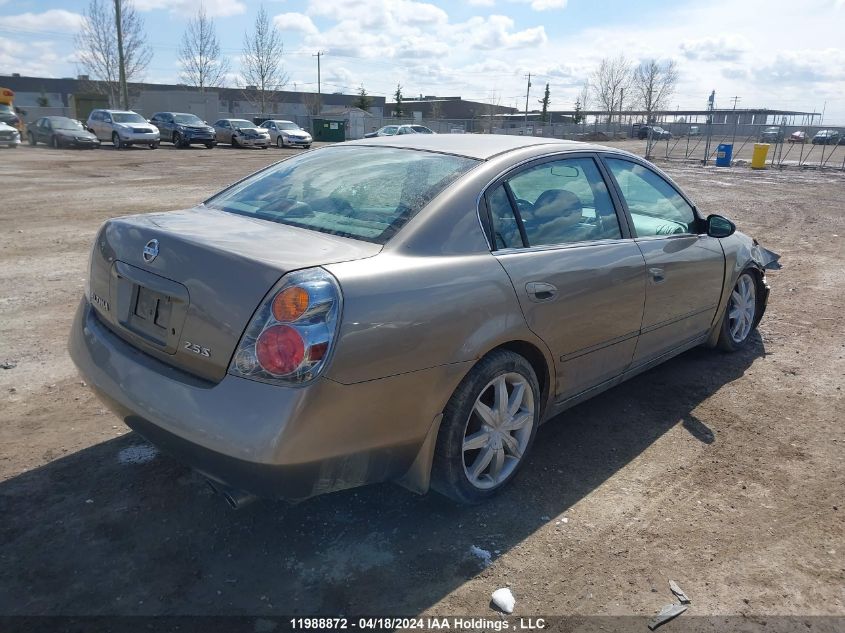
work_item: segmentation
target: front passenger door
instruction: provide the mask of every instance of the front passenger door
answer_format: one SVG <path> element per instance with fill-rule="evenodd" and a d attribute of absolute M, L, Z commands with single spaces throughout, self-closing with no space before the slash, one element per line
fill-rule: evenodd
<path fill-rule="evenodd" d="M 604 156 L 604 160 L 613 175 L 631 221 L 637 244 L 645 258 L 647 273 L 646 297 L 642 328 L 632 367 L 648 363 L 684 344 L 691 343 L 709 331 L 721 296 L 725 267 L 724 253 L 718 240 L 701 233 L 703 222 L 698 219 L 692 205 L 662 176 L 645 165 L 628 159 Z"/>

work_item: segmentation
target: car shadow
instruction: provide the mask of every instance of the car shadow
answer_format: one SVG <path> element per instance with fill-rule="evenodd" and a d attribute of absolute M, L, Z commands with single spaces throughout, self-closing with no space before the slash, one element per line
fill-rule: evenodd
<path fill-rule="evenodd" d="M 295 505 L 264 500 L 234 512 L 205 485 L 202 478 L 171 459 L 152 451 L 133 433 L 91 447 L 0 483 L 0 615 L 175 615 L 418 614 L 485 569 L 483 562 L 470 551 L 473 546 L 489 551 L 493 559 L 516 546 L 602 484 L 677 424 L 705 445 L 719 442 L 719 433 L 693 414 L 695 408 L 725 385 L 741 377 L 754 360 L 763 355 L 764 345 L 758 335 L 736 355 L 696 348 L 559 416 L 539 430 L 534 450 L 519 477 L 498 497 L 481 506 L 460 507 L 433 493 L 421 498 L 389 483 L 323 496 Z"/>

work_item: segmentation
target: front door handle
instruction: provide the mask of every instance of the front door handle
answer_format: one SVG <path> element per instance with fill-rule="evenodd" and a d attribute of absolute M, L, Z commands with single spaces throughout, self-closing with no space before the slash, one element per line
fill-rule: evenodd
<path fill-rule="evenodd" d="M 558 290 L 554 285 L 543 282 L 528 282 L 525 286 L 526 291 L 532 301 L 541 302 L 553 300 L 557 295 Z"/>
<path fill-rule="evenodd" d="M 657 284 L 661 283 L 665 281 L 665 276 L 664 269 L 656 267 L 651 267 L 653 268 L 649 268 L 649 273 L 651 274 L 653 281 Z"/>

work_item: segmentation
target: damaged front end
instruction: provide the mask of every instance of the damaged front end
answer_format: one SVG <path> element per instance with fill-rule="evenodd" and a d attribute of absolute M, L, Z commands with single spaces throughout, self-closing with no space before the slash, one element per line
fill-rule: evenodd
<path fill-rule="evenodd" d="M 780 255 L 769 250 L 760 245 L 756 239 L 753 239 L 753 246 L 751 250 L 751 259 L 756 263 L 764 270 L 778 270 L 782 268 L 782 266 L 779 261 Z"/>

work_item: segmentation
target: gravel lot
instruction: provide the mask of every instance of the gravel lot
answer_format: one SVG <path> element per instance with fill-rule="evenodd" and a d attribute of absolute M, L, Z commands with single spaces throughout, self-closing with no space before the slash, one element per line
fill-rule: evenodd
<path fill-rule="evenodd" d="M 769 275 L 772 293 L 768 312 L 751 346 L 735 356 L 697 348 L 571 411 L 541 429 L 529 464 L 508 492 L 483 507 L 457 508 L 434 494 L 420 498 L 390 484 L 334 494 L 296 505 L 263 501 L 233 513 L 203 485 L 201 478 L 146 445 L 106 410 L 80 381 L 65 351 L 68 329 L 82 290 L 89 245 L 99 224 L 112 215 L 183 208 L 291 151 L 175 149 L 113 151 L 109 146 L 89 152 L 24 147 L 0 153 L 0 361 L 12 367 L 0 371 L 0 615 L 30 614 L 213 615 L 339 614 L 496 616 L 488 605 L 492 590 L 510 584 L 517 601 L 515 615 L 652 615 L 671 600 L 666 582 L 674 578 L 694 601 L 688 615 L 743 615 L 758 623 L 773 615 L 845 615 L 845 432 L 842 388 L 845 374 L 845 277 L 843 271 L 845 176 L 840 173 L 703 168 L 673 163 L 665 167 L 707 213 L 724 213 L 782 257 L 784 269 Z M 492 553 L 488 567 L 471 550 L 473 545 Z"/>

